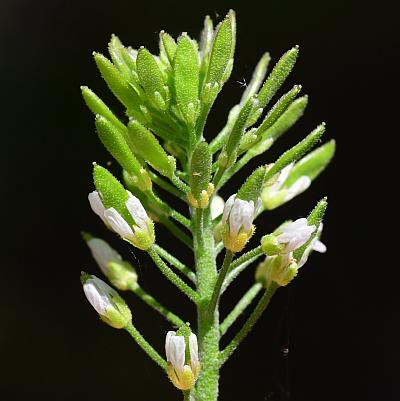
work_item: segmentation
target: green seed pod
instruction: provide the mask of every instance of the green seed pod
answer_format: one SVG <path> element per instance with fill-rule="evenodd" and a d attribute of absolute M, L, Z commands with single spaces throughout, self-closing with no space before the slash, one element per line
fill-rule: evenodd
<path fill-rule="evenodd" d="M 336 141 L 332 140 L 327 143 L 319 147 L 304 157 L 299 162 L 295 164 L 288 177 L 283 184 L 283 187 L 289 187 L 301 177 L 306 176 L 313 180 L 325 169 L 333 157 L 335 152 L 335 142 Z"/>
<path fill-rule="evenodd" d="M 128 125 L 128 133 L 129 139 L 132 149 L 156 170 L 165 176 L 170 177 L 174 174 L 175 168 L 175 160 L 172 156 L 168 156 L 153 134 L 146 128 L 137 121 L 131 119 Z"/>
<path fill-rule="evenodd" d="M 112 124 L 104 117 L 97 115 L 95 120 L 97 132 L 100 139 L 103 144 L 110 153 L 129 174 L 137 178 L 137 185 L 144 190 L 147 185 L 142 176 L 142 167 L 132 152 L 126 141 L 123 133 L 117 127 Z"/>
<path fill-rule="evenodd" d="M 201 193 L 204 189 L 206 192 L 211 179 L 212 161 L 212 155 L 209 149 L 209 145 L 204 141 L 197 144 L 193 152 L 190 163 L 190 177 L 189 179 L 191 191 L 195 199 L 200 200 Z"/>
<path fill-rule="evenodd" d="M 205 83 L 224 83 L 229 77 L 228 70 L 232 68 L 232 61 L 235 49 L 236 33 L 236 28 L 235 13 L 231 10 L 222 22 L 217 26 L 214 40 L 211 51 L 207 76 Z"/>
<path fill-rule="evenodd" d="M 237 198 L 248 201 L 253 201 L 256 205 L 261 193 L 266 172 L 266 166 L 260 166 L 249 176 L 245 182 L 241 187 L 237 193 Z"/>
<path fill-rule="evenodd" d="M 131 109 L 135 109 L 140 102 L 140 100 L 138 96 L 133 88 L 124 77 L 112 63 L 105 57 L 99 53 L 94 53 L 95 61 L 100 71 L 103 78 L 106 82 L 108 86 L 113 93 L 126 108 Z"/>
<path fill-rule="evenodd" d="M 199 70 L 197 49 L 192 40 L 184 33 L 179 39 L 175 54 L 173 65 L 174 73 L 174 83 L 176 95 L 176 100 L 179 107 L 189 126 L 194 126 L 197 117 L 199 98 L 198 100 L 199 86 Z M 194 108 L 194 110 L 190 112 L 190 108 Z"/>
<path fill-rule="evenodd" d="M 161 110 L 166 110 L 166 98 L 167 98 L 164 86 L 164 82 L 162 74 L 157 62 L 152 54 L 146 49 L 143 47 L 139 49 L 136 62 L 137 71 L 141 84 L 143 87 L 150 102 L 157 108 L 161 108 Z"/>

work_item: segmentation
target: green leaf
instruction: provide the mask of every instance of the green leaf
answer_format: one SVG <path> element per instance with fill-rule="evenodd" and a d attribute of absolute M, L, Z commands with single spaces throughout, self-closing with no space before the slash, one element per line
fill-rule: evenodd
<path fill-rule="evenodd" d="M 140 103 L 140 99 L 134 90 L 129 84 L 123 76 L 113 64 L 105 57 L 99 53 L 93 53 L 95 61 L 100 71 L 103 78 L 106 82 L 109 88 L 122 104 L 127 108 L 137 109 L 137 105 Z"/>
<path fill-rule="evenodd" d="M 129 140 L 133 150 L 155 169 L 165 176 L 170 177 L 174 174 L 175 164 L 173 157 L 167 155 L 163 148 L 153 134 L 136 120 L 131 120 L 128 124 L 128 130 Z"/>
<path fill-rule="evenodd" d="M 172 65 L 177 45 L 174 39 L 167 33 L 161 30 L 160 35 L 160 52 L 164 51 L 170 64 Z"/>
<path fill-rule="evenodd" d="M 308 96 L 304 96 L 298 99 L 297 99 L 291 103 L 279 118 L 274 122 L 270 128 L 263 131 L 260 128 L 256 134 L 263 140 L 270 138 L 274 140 L 278 139 L 281 135 L 291 128 L 301 117 L 303 114 L 308 102 Z"/>
<path fill-rule="evenodd" d="M 267 172 L 265 176 L 265 182 L 271 179 L 274 175 L 278 173 L 289 164 L 298 160 L 313 147 L 319 140 L 325 131 L 325 123 L 322 123 L 315 129 L 305 138 L 300 142 L 296 145 L 281 155 L 271 168 Z"/>
<path fill-rule="evenodd" d="M 220 84 L 226 81 L 230 77 L 227 73 L 231 68 L 235 47 L 236 26 L 235 13 L 231 10 L 222 22 L 217 26 L 209 61 L 209 66 L 207 76 L 205 83 L 218 83 Z"/>
<path fill-rule="evenodd" d="M 263 121 L 257 129 L 256 135 L 260 135 L 272 126 L 278 119 L 286 110 L 296 97 L 299 93 L 301 89 L 301 85 L 295 85 L 290 91 L 282 96 L 271 109 L 268 113 Z"/>
<path fill-rule="evenodd" d="M 103 116 L 97 115 L 95 120 L 97 132 L 100 139 L 103 144 L 110 153 L 118 162 L 121 166 L 131 174 L 139 178 L 141 175 L 140 171 L 142 167 L 132 152 L 124 136 L 124 133 Z"/>
<path fill-rule="evenodd" d="M 265 52 L 257 64 L 252 76 L 251 80 L 247 86 L 242 96 L 240 104 L 243 104 L 250 98 L 255 95 L 258 91 L 265 77 L 268 67 L 271 58 L 269 52 Z"/>
<path fill-rule="evenodd" d="M 335 152 L 335 142 L 336 141 L 332 140 L 327 143 L 319 147 L 307 155 L 298 162 L 294 166 L 285 182 L 284 181 L 283 187 L 289 187 L 301 177 L 304 176 L 308 176 L 313 181 L 327 166 L 333 157 Z"/>
<path fill-rule="evenodd" d="M 162 74 L 157 62 L 152 54 L 148 50 L 141 46 L 138 53 L 136 63 L 138 76 L 147 96 L 152 104 L 157 108 L 162 110 L 166 110 L 167 106 L 166 102 L 167 98 Z"/>
<path fill-rule="evenodd" d="M 117 127 L 120 131 L 127 130 L 125 126 L 114 114 L 100 98 L 91 90 L 85 86 L 81 86 L 82 95 L 86 104 L 91 111 L 96 115 L 100 115 L 104 117 Z"/>
<path fill-rule="evenodd" d="M 125 189 L 119 181 L 106 169 L 94 163 L 93 176 L 95 186 L 101 198 L 103 204 L 106 209 L 111 208 L 115 208 L 126 221 L 131 225 L 134 223 L 132 218 L 125 205 L 128 198 L 128 195 Z"/>
<path fill-rule="evenodd" d="M 175 54 L 173 66 L 174 72 L 174 81 L 176 96 L 176 100 L 179 107 L 190 126 L 194 126 L 198 110 L 199 77 L 199 67 L 197 57 L 198 57 L 197 50 L 190 38 L 184 33 L 179 40 Z"/>
<path fill-rule="evenodd" d="M 209 146 L 206 141 L 202 141 L 197 144 L 194 150 L 191 158 L 190 167 L 190 179 L 189 177 L 191 191 L 194 197 L 197 199 L 200 197 L 202 190 L 207 190 L 208 186 L 211 179 L 212 161 L 212 155 L 210 151 Z"/>
<path fill-rule="evenodd" d="M 249 201 L 253 200 L 256 205 L 261 193 L 266 172 L 266 166 L 261 166 L 255 170 L 247 179 L 243 185 L 242 185 L 237 194 L 237 198 Z"/>
<path fill-rule="evenodd" d="M 258 95 L 259 104 L 258 108 L 264 109 L 269 102 L 278 90 L 282 85 L 290 73 L 296 61 L 298 54 L 298 45 L 288 51 L 282 56 L 273 69 L 262 87 Z M 253 113 L 257 113 L 257 110 L 254 110 Z"/>
<path fill-rule="evenodd" d="M 308 241 L 301 247 L 294 251 L 293 255 L 296 260 L 299 261 L 307 247 L 310 243 L 315 237 L 318 233 L 318 229 L 323 219 L 328 204 L 326 196 L 322 199 L 318 203 L 311 212 L 307 218 L 307 225 L 313 225 L 317 228 L 313 233 Z"/>

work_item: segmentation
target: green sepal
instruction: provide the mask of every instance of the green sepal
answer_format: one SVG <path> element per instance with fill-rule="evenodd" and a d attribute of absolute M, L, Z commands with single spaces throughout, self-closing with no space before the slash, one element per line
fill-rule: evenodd
<path fill-rule="evenodd" d="M 140 99 L 133 88 L 113 64 L 105 57 L 99 53 L 94 53 L 94 58 L 97 65 L 103 78 L 106 82 L 108 86 L 113 93 L 124 106 L 129 109 L 136 109 L 138 104 L 140 103 Z"/>
<path fill-rule="evenodd" d="M 308 96 L 304 96 L 300 98 L 293 101 L 281 115 L 272 125 L 269 129 L 263 131 L 261 128 L 257 131 L 257 135 L 263 140 L 270 138 L 274 140 L 278 139 L 278 138 L 293 126 L 303 115 L 306 107 L 308 103 Z"/>
<path fill-rule="evenodd" d="M 272 126 L 282 115 L 287 109 L 299 93 L 301 89 L 301 85 L 295 85 L 290 91 L 282 96 L 271 109 L 268 113 L 263 121 L 257 129 L 257 135 L 261 136 L 264 132 Z"/>
<path fill-rule="evenodd" d="M 236 31 L 236 25 L 235 14 L 233 10 L 230 10 L 224 20 L 216 27 L 216 32 L 211 51 L 207 76 L 205 83 L 217 83 L 222 84 L 230 77 L 227 73 L 232 67 L 232 61 L 235 49 Z"/>
<path fill-rule="evenodd" d="M 199 92 L 199 75 L 198 54 L 197 49 L 192 40 L 184 33 L 179 39 L 175 54 L 173 65 L 174 73 L 174 82 L 176 98 L 176 101 L 190 128 L 194 126 L 197 118 L 199 106 L 198 94 Z"/>
<path fill-rule="evenodd" d="M 126 222 L 132 226 L 134 222 L 125 204 L 128 199 L 128 193 L 119 181 L 106 169 L 94 163 L 93 172 L 93 176 L 95 187 L 99 194 L 105 209 L 112 208 L 116 209 Z"/>
<path fill-rule="evenodd" d="M 322 123 L 315 129 L 305 138 L 300 142 L 296 145 L 281 155 L 271 168 L 267 172 L 265 176 L 265 180 L 266 182 L 271 179 L 274 175 L 278 173 L 289 164 L 298 160 L 313 147 L 318 142 L 325 131 L 325 123 Z"/>
<path fill-rule="evenodd" d="M 209 183 L 211 179 L 212 165 L 212 155 L 210 151 L 209 146 L 206 141 L 202 141 L 197 144 L 193 152 L 190 163 L 190 176 L 189 180 L 191 191 L 194 197 L 199 200 L 202 190 L 207 190 Z"/>
<path fill-rule="evenodd" d="M 258 91 L 265 77 L 268 67 L 271 58 L 269 52 L 265 52 L 257 64 L 253 73 L 251 80 L 243 93 L 240 103 L 243 104 L 250 98 L 255 95 Z"/>
<path fill-rule="evenodd" d="M 153 105 L 155 107 L 164 111 L 167 107 L 167 98 L 164 83 L 163 76 L 157 62 L 152 54 L 145 48 L 141 47 L 138 52 L 136 63 L 138 76 L 141 84 L 145 91 L 148 98 Z"/>
<path fill-rule="evenodd" d="M 221 153 L 222 157 L 227 156 L 227 164 L 224 166 L 224 162 L 221 163 L 224 167 L 228 167 L 233 164 L 236 159 L 237 155 L 237 151 L 246 128 L 246 123 L 249 115 L 255 104 L 257 104 L 257 98 L 251 97 L 242 108 L 234 124 L 226 143 L 225 147 Z"/>
<path fill-rule="evenodd" d="M 172 65 L 177 45 L 174 39 L 167 33 L 161 30 L 160 35 L 160 54 L 165 51 L 165 54 L 170 64 Z"/>
<path fill-rule="evenodd" d="M 277 238 L 274 234 L 270 234 L 263 236 L 261 240 L 261 246 L 262 250 L 267 256 L 271 256 L 280 254 L 282 251 L 284 247 L 282 244 L 280 244 Z"/>
<path fill-rule="evenodd" d="M 248 201 L 252 201 L 256 204 L 261 194 L 266 173 L 266 166 L 260 166 L 249 176 L 245 182 L 241 187 L 237 193 L 237 198 Z"/>
<path fill-rule="evenodd" d="M 312 235 L 310 237 L 308 241 L 301 247 L 294 251 L 293 255 L 296 260 L 299 261 L 307 247 L 310 243 L 318 234 L 318 228 L 322 221 L 328 205 L 327 201 L 327 197 L 323 197 L 325 198 L 321 199 L 308 216 L 307 219 L 307 223 L 309 226 L 314 225 L 316 228 Z"/>
<path fill-rule="evenodd" d="M 86 104 L 91 111 L 96 115 L 100 115 L 104 117 L 121 130 L 127 130 L 125 126 L 115 115 L 101 99 L 90 89 L 86 86 L 81 86 L 82 95 Z"/>
<path fill-rule="evenodd" d="M 141 178 L 141 171 L 142 167 L 132 152 L 124 136 L 125 133 L 118 128 L 103 116 L 97 115 L 95 121 L 97 133 L 101 141 L 106 148 L 122 167 L 138 179 L 140 184 Z M 141 185 L 145 186 L 144 181 Z"/>
<path fill-rule="evenodd" d="M 295 183 L 300 177 L 304 176 L 308 176 L 313 181 L 327 166 L 333 157 L 335 152 L 335 142 L 336 141 L 332 140 L 327 143 L 319 147 L 313 151 L 308 154 L 298 162 L 294 165 L 282 187 L 289 187 Z"/>
<path fill-rule="evenodd" d="M 136 120 L 131 119 L 128 124 L 128 134 L 131 145 L 134 150 L 134 152 L 141 156 L 146 162 L 163 175 L 169 177 L 173 176 L 175 169 L 175 160 L 171 155 L 169 157 L 153 134 Z"/>

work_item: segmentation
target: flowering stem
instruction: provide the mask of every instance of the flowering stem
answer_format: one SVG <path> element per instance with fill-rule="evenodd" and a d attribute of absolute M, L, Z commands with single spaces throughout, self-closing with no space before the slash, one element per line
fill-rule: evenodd
<path fill-rule="evenodd" d="M 210 216 L 210 211 L 208 207 L 202 212 L 203 216 L 202 222 L 199 226 L 198 209 L 194 210 L 192 218 L 194 238 L 194 249 L 196 265 L 197 289 L 200 299 L 197 305 L 198 325 L 198 334 L 199 350 L 201 357 L 201 365 L 200 374 L 196 384 L 196 401 L 216 401 L 218 393 L 219 369 L 218 363 L 214 363 L 218 360 L 219 350 L 219 320 L 217 309 L 214 314 L 209 314 L 209 305 L 217 275 L 215 260 L 215 248 L 213 232 L 213 228 Z"/>
<path fill-rule="evenodd" d="M 198 303 L 199 299 L 198 293 L 189 286 L 177 275 L 166 265 L 160 257 L 157 252 L 154 248 L 154 246 L 148 249 L 148 253 L 153 260 L 156 265 L 164 275 L 169 280 L 195 303 Z"/>
<path fill-rule="evenodd" d="M 154 173 L 150 171 L 148 171 L 150 177 L 153 182 L 161 188 L 173 195 L 183 200 L 185 200 L 185 198 L 184 194 L 172 185 L 165 181 L 160 177 Z"/>
<path fill-rule="evenodd" d="M 196 276 L 194 272 L 167 251 L 155 243 L 153 246 L 155 250 L 159 255 L 182 273 L 186 275 L 191 281 L 195 283 L 196 281 Z"/>
<path fill-rule="evenodd" d="M 221 336 L 227 332 L 230 327 L 236 320 L 252 302 L 262 288 L 262 285 L 259 283 L 255 283 L 243 296 L 234 308 L 223 321 L 220 326 L 220 332 Z"/>
<path fill-rule="evenodd" d="M 268 305 L 271 298 L 279 286 L 275 283 L 273 281 L 265 291 L 263 295 L 260 299 L 256 307 L 251 314 L 243 326 L 240 330 L 235 336 L 232 340 L 220 354 L 219 358 L 221 365 L 225 363 L 235 350 L 238 346 L 241 343 L 258 320 Z"/>
<path fill-rule="evenodd" d="M 190 391 L 183 391 L 184 401 L 190 401 Z"/>
<path fill-rule="evenodd" d="M 217 171 L 215 175 L 213 181 L 213 185 L 214 183 L 215 188 L 218 188 L 218 184 L 223 175 L 225 171 L 225 168 L 221 166 L 220 166 Z"/>
<path fill-rule="evenodd" d="M 226 289 L 243 270 L 261 256 L 264 255 L 260 245 L 252 250 L 244 254 L 231 263 L 228 274 L 223 284 L 221 293 L 223 293 Z"/>
<path fill-rule="evenodd" d="M 170 311 L 165 307 L 159 303 L 156 299 L 146 292 L 139 286 L 135 286 L 131 288 L 132 293 L 133 292 L 148 305 L 157 311 L 161 314 L 170 322 L 175 326 L 178 327 L 182 326 L 185 322 L 176 315 Z"/>
<path fill-rule="evenodd" d="M 174 235 L 182 242 L 191 249 L 193 249 L 193 246 L 192 239 L 178 227 L 171 221 L 166 217 L 164 216 L 159 216 L 159 219 L 162 224 Z"/>
<path fill-rule="evenodd" d="M 190 230 L 190 226 L 191 226 L 190 220 L 178 212 L 173 209 L 161 200 L 158 196 L 153 193 L 151 193 L 151 197 L 154 202 L 164 211 L 172 218 Z"/>
<path fill-rule="evenodd" d="M 136 342 L 147 354 L 154 361 L 165 371 L 167 367 L 167 363 L 158 353 L 144 338 L 138 330 L 133 326 L 132 322 L 130 322 L 125 328 L 125 329 L 132 337 Z"/>
<path fill-rule="evenodd" d="M 224 259 L 223 264 L 219 272 L 216 283 L 214 287 L 212 296 L 211 301 L 209 307 L 209 313 L 212 314 L 214 313 L 220 296 L 221 290 L 221 288 L 227 273 L 228 273 L 231 261 L 234 255 L 233 252 L 227 249 L 225 255 Z"/>

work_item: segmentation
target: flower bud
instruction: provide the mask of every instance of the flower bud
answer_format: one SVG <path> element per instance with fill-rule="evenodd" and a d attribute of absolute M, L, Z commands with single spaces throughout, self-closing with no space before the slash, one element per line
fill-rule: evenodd
<path fill-rule="evenodd" d="M 83 273 L 81 277 L 84 292 L 88 300 L 104 322 L 115 328 L 121 329 L 127 326 L 131 320 L 132 317 L 131 312 L 125 302 L 114 289 L 109 286 L 103 281 L 94 276 Z"/>
<path fill-rule="evenodd" d="M 224 228 L 223 231 L 223 240 L 225 247 L 233 252 L 240 252 L 254 233 L 255 229 L 253 222 L 259 206 L 259 201 L 256 206 L 255 206 L 253 201 L 246 201 L 236 198 L 236 195 L 232 195 L 226 202 L 221 222 Z"/>
<path fill-rule="evenodd" d="M 260 263 L 256 271 L 256 280 L 262 283 L 265 287 L 269 286 L 271 282 L 274 282 L 280 286 L 285 286 L 290 283 L 297 274 L 298 268 L 296 261 L 293 258 L 292 253 L 272 256 L 267 256 L 264 262 Z"/>
<path fill-rule="evenodd" d="M 112 248 L 108 243 L 98 238 L 91 238 L 87 240 L 87 242 L 93 256 L 103 273 L 117 289 L 124 291 L 133 288 L 137 286 L 137 274 L 135 270 L 129 262 L 123 260 L 119 253 Z"/>
<path fill-rule="evenodd" d="M 168 362 L 167 371 L 169 378 L 176 387 L 181 390 L 190 390 L 194 385 L 199 374 L 200 366 L 198 355 L 198 347 L 196 335 L 190 332 L 189 326 L 183 326 L 178 332 L 170 331 L 167 333 L 165 346 L 167 361 Z"/>

